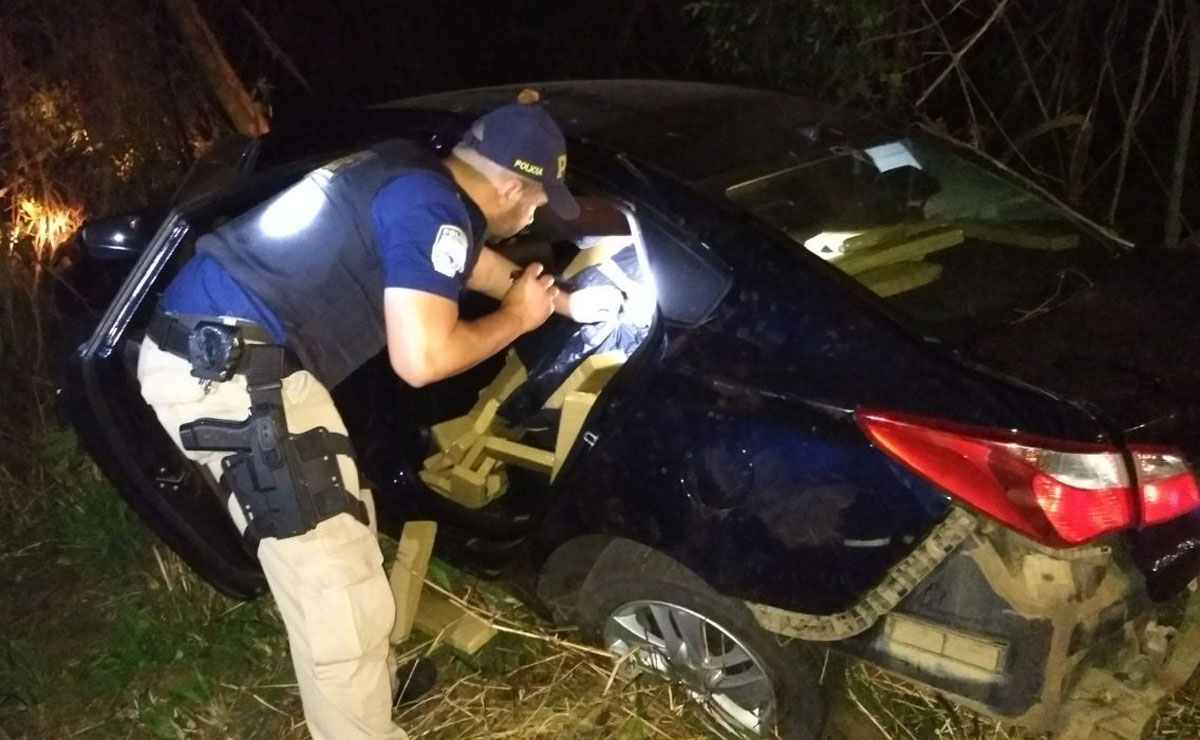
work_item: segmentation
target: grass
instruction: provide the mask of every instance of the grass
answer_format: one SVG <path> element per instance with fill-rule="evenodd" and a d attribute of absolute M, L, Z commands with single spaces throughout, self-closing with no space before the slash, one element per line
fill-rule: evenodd
<path fill-rule="evenodd" d="M 44 326 L 57 327 L 47 293 L 27 289 L 37 279 L 12 252 L 0 255 L 0 453 L 0 731 L 0 739 L 120 738 L 296 740 L 307 737 L 282 625 L 269 597 L 246 603 L 228 599 L 197 578 L 139 522 L 76 445 L 74 435 L 54 427 L 46 353 L 19 353 L 13 348 L 45 345 Z M 549 632 L 503 592 L 468 581 L 447 568 L 437 568 L 433 578 L 503 622 L 509 630 L 475 656 L 462 656 L 430 639 L 415 639 L 401 647 L 408 654 L 432 654 L 442 675 L 437 693 L 406 710 L 400 721 L 414 738 L 556 737 L 571 738 L 703 738 L 716 732 L 699 713 L 688 711 L 670 689 L 656 683 L 614 675 L 612 661 Z"/>
<path fill-rule="evenodd" d="M 423 637 L 407 644 L 409 654 L 434 653 L 444 674 L 438 692 L 406 710 L 399 719 L 412 736 L 467 738 L 618 738 L 624 740 L 657 737 L 687 739 L 720 736 L 720 731 L 705 715 L 690 710 L 671 687 L 629 671 L 627 665 L 590 646 L 580 644 L 572 633 L 543 626 L 518 602 L 496 587 L 456 575 L 454 590 L 443 593 L 488 619 L 500 632 L 477 656 L 459 655 Z"/>
<path fill-rule="evenodd" d="M 269 597 L 245 603 L 228 599 L 203 583 L 144 529 L 90 464 L 64 439 L 55 437 L 45 444 L 64 465 L 50 465 L 38 507 L 24 507 L 20 527 L 0 552 L 0 671 L 0 738 L 122 737 L 127 738 L 306 738 L 282 628 Z M 438 570 L 475 609 L 488 611 L 506 631 L 476 656 L 460 655 L 428 638 L 413 639 L 401 647 L 407 655 L 432 654 L 442 673 L 439 692 L 407 709 L 400 720 L 414 737 L 699 738 L 712 736 L 705 718 L 685 710 L 669 689 L 654 682 L 616 676 L 611 660 L 542 627 L 502 590 L 472 582 L 444 567 Z M 14 503 L 33 492 L 10 481 L 3 498 L 6 515 L 16 513 Z"/>
<path fill-rule="evenodd" d="M 246 603 L 226 598 L 201 581 L 139 523 L 75 446 L 70 433 L 52 432 L 33 443 L 43 463 L 28 467 L 22 479 L 0 468 L 0 519 L 13 524 L 0 549 L 0 739 L 108 738 L 298 740 L 307 737 L 282 627 L 269 597 Z M 436 692 L 402 711 L 398 720 L 413 738 L 563 738 L 583 740 L 688 740 L 723 736 L 721 730 L 668 685 L 630 672 L 568 632 L 548 628 L 502 590 L 437 565 L 431 587 L 443 589 L 496 624 L 501 634 L 475 656 L 461 655 L 429 638 L 417 637 L 400 647 L 405 655 L 433 655 L 442 674 Z M 874 669 L 858 664 L 847 677 L 849 704 L 857 708 L 859 733 L 845 736 L 902 740 L 1033 740 L 1043 736 L 1004 726 Z M 1200 738 L 1200 682 L 1194 680 L 1159 712 L 1146 736 L 1176 740 Z"/>
<path fill-rule="evenodd" d="M 201 582 L 145 530 L 89 464 L 67 444 L 54 460 L 70 462 L 66 466 L 47 465 L 44 490 L 7 489 L 3 500 L 7 509 L 21 495 L 38 494 L 39 505 L 24 508 L 11 544 L 0 551 L 0 599 L 6 606 L 0 617 L 0 686 L 8 687 L 0 696 L 0 737 L 54 738 L 79 736 L 156 738 L 250 736 L 241 729 L 267 725 L 252 705 L 290 698 L 287 690 L 258 697 L 222 685 L 256 685 L 266 678 L 280 684 L 292 680 L 279 622 L 268 600 L 246 603 L 229 600 Z M 260 736 L 276 737 L 273 727 Z"/>

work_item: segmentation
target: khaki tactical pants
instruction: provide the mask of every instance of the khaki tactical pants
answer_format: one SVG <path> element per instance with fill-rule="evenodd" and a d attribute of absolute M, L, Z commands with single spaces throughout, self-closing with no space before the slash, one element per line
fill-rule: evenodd
<path fill-rule="evenodd" d="M 293 663 L 309 731 L 315 740 L 405 740 L 407 736 L 392 720 L 393 666 L 388 639 L 394 621 L 395 605 L 376 538 L 373 500 L 369 491 L 358 487 L 357 469 L 349 457 L 337 457 L 346 490 L 359 493 L 370 514 L 370 529 L 345 512 L 326 520 L 305 534 L 283 539 L 263 538 L 257 553 L 287 631 Z M 180 425 L 201 418 L 241 421 L 249 417 L 249 400 L 244 375 L 207 387 L 191 375 L 189 362 L 161 350 L 148 338 L 142 344 L 137 371 L 142 393 L 178 447 Z M 301 371 L 283 379 L 282 395 L 289 431 L 295 434 L 320 426 L 345 435 L 346 430 L 327 390 L 309 372 Z M 220 460 L 229 453 L 183 451 L 191 460 L 206 466 L 218 480 L 221 475 Z M 247 526 L 241 510 L 231 494 L 227 508 L 240 532 Z"/>

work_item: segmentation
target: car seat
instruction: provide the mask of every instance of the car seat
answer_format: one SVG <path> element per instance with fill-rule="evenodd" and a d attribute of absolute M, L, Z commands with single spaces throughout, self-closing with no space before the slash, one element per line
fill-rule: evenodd
<path fill-rule="evenodd" d="M 479 508 L 500 495 L 507 489 L 507 466 L 514 465 L 541 473 L 553 481 L 578 437 L 586 417 L 605 386 L 648 335 L 656 305 L 653 285 L 636 221 L 621 205 L 599 198 L 580 198 L 581 214 L 568 237 L 579 249 L 557 278 L 568 291 L 600 285 L 616 286 L 626 298 L 615 320 L 581 325 L 556 315 L 541 328 L 519 339 L 508 352 L 506 363 L 497 376 L 479 392 L 479 400 L 467 414 L 435 425 L 431 430 L 435 452 L 425 460 L 420 476 L 429 487 L 466 507 Z"/>

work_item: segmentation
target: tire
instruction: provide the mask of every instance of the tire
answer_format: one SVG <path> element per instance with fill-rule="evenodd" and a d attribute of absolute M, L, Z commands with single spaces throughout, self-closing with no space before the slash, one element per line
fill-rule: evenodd
<path fill-rule="evenodd" d="M 632 658 L 642 670 L 657 674 L 682 686 L 717 721 L 739 735 L 799 740 L 820 739 L 828 713 L 820 682 L 823 652 L 809 645 L 781 639 L 762 629 L 740 601 L 720 595 L 690 570 L 652 549 L 624 540 L 615 540 L 603 551 L 580 590 L 575 617 L 586 635 L 621 655 L 637 645 L 638 654 Z"/>
<path fill-rule="evenodd" d="M 611 537 L 599 535 L 586 535 L 575 539 L 555 550 L 543 564 L 537 580 L 536 589 L 537 597 L 551 614 L 556 624 L 567 625 L 578 623 L 577 604 L 580 592 L 598 559 L 612 541 Z"/>

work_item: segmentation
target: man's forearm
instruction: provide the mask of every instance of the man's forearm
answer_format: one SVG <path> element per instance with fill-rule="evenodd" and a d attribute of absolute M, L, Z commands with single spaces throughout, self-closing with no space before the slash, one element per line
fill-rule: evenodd
<path fill-rule="evenodd" d="M 514 273 L 519 272 L 521 268 L 513 262 L 495 250 L 488 247 L 483 247 L 474 269 L 468 279 L 467 288 L 482 293 L 497 300 L 501 300 L 514 281 Z"/>
<path fill-rule="evenodd" d="M 499 352 L 518 338 L 523 332 L 522 321 L 507 310 L 501 309 L 492 313 L 470 321 L 461 320 L 457 322 L 442 346 L 427 359 L 431 377 L 430 382 L 452 376 L 470 368 Z"/>
<path fill-rule="evenodd" d="M 497 300 L 501 300 L 523 268 L 493 249 L 485 247 L 468 282 L 468 288 L 482 293 Z M 568 293 L 560 291 L 553 302 L 555 312 L 570 318 Z"/>

